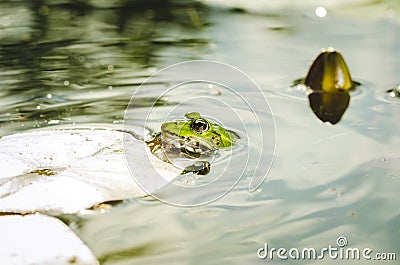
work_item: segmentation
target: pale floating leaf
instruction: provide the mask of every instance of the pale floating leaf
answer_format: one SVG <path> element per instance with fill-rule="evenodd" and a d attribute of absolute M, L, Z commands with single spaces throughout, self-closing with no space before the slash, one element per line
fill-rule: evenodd
<path fill-rule="evenodd" d="M 0 247 L 0 258 L 1 264 L 26 265 L 30 264 L 55 265 L 99 265 L 98 261 L 89 249 L 74 233 L 70 228 L 56 218 L 51 217 L 44 215 L 36 214 L 27 216 L 16 215 L 0 216 Z"/>
<path fill-rule="evenodd" d="M 116 130 L 87 128 L 80 129 L 41 130 L 7 136 L 0 139 L 0 212 L 23 213 L 42 212 L 55 214 L 62 213 L 75 213 L 105 201 L 120 200 L 147 195 L 162 187 L 157 183 L 151 183 L 151 189 L 144 191 L 139 187 L 131 175 L 125 160 L 124 151 L 125 146 L 128 146 L 130 151 L 129 158 L 138 163 L 138 169 L 134 172 L 144 178 L 152 171 L 140 166 L 147 155 L 155 168 L 162 173 L 163 177 L 170 181 L 181 172 L 175 167 L 156 158 L 147 152 L 143 141 L 130 134 Z"/>

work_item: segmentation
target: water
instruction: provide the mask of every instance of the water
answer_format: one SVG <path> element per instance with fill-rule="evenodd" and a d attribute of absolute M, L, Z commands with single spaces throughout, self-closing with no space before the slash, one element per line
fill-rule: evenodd
<path fill-rule="evenodd" d="M 347 238 L 349 247 L 370 248 L 377 252 L 395 252 L 400 259 L 400 211 L 398 205 L 400 182 L 400 118 L 400 98 L 389 96 L 386 91 L 399 85 L 400 59 L 397 55 L 400 51 L 399 1 L 382 1 L 371 4 L 364 0 L 351 4 L 341 1 L 328 5 L 326 17 L 318 17 L 314 12 L 323 2 L 313 1 L 295 5 L 288 1 L 260 1 L 256 4 L 233 3 L 229 1 L 79 1 L 60 0 L 49 3 L 45 1 L 4 1 L 0 3 L 0 124 L 1 136 L 34 128 L 77 123 L 123 123 L 124 112 L 132 94 L 151 75 L 171 64 L 194 59 L 206 59 L 224 62 L 240 69 L 256 82 L 268 100 L 274 117 L 276 129 L 276 149 L 274 162 L 266 181 L 253 193 L 248 192 L 249 179 L 245 177 L 234 190 L 221 199 L 205 206 L 190 208 L 172 207 L 151 198 L 135 199 L 104 214 L 81 217 L 71 225 L 103 264 L 247 264 L 284 263 L 279 258 L 262 260 L 257 257 L 257 250 L 266 243 L 272 248 L 312 247 L 319 249 L 334 245 L 339 235 Z M 311 110 L 305 93 L 291 86 L 294 80 L 304 77 L 312 61 L 321 49 L 332 46 L 341 52 L 353 76 L 362 86 L 350 94 L 350 104 L 339 123 L 332 125 L 321 123 Z M 144 85 L 134 103 L 133 122 L 140 121 L 158 96 L 152 89 L 159 82 Z M 159 113 L 174 107 L 181 94 L 158 101 L 150 127 L 156 128 L 161 122 Z M 322 261 L 300 261 L 301 264 L 335 264 L 339 262 L 326 258 Z M 214 104 L 202 108 L 209 113 L 219 113 L 220 107 Z M 259 97 L 242 87 L 240 91 L 256 102 Z M 255 110 L 262 114 L 267 112 L 261 101 Z M 161 84 L 167 86 L 178 77 L 167 77 Z M 198 108 L 203 105 L 187 104 L 183 109 Z M 226 118 L 230 128 L 240 125 Z M 193 87 L 189 93 L 204 95 Z M 384 262 L 368 261 L 377 265 Z M 238 104 L 233 98 L 229 103 Z"/>

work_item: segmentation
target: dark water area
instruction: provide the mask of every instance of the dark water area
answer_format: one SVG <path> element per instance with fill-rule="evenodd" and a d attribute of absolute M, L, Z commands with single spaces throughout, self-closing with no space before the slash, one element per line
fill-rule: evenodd
<path fill-rule="evenodd" d="M 197 2 L 187 1 L 119 1 L 98 3 L 94 6 L 84 1 L 1 1 L 0 43 L 1 95 L 0 125 L 4 132 L 9 132 L 57 124 L 83 122 L 121 122 L 126 107 L 133 89 L 139 85 L 161 65 L 165 64 L 167 60 L 174 61 L 195 59 L 199 58 L 198 54 L 207 49 L 208 41 L 202 35 L 202 30 L 205 26 L 206 8 Z M 145 99 L 137 105 L 146 105 Z M 179 57 L 168 55 L 169 52 Z"/>

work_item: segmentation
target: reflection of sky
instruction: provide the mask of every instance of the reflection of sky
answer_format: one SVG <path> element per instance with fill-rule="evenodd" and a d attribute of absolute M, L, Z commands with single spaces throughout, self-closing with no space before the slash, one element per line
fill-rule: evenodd
<path fill-rule="evenodd" d="M 330 244 L 334 245 L 337 237 L 343 235 L 347 237 L 350 246 L 370 247 L 377 251 L 395 252 L 400 243 L 398 239 L 399 213 L 397 205 L 399 184 L 399 154 L 400 140 L 398 136 L 399 105 L 397 101 L 385 99 L 385 89 L 400 81 L 396 75 L 400 66 L 399 61 L 393 55 L 398 48 L 398 26 L 393 21 L 382 19 L 375 20 L 346 18 L 340 14 L 329 14 L 322 20 L 313 14 L 304 15 L 304 9 L 300 12 L 279 10 L 274 16 L 215 11 L 209 16 L 214 25 L 208 30 L 212 37 L 213 48 L 212 59 L 230 63 L 247 73 L 266 92 L 276 123 L 277 151 L 270 174 L 258 192 L 250 194 L 244 192 L 247 182 L 221 200 L 205 208 L 185 210 L 169 210 L 165 220 L 178 238 L 175 242 L 189 242 L 193 248 L 173 251 L 184 259 L 226 261 L 219 253 L 250 264 L 255 263 L 255 251 L 266 242 L 275 247 L 325 247 Z M 352 100 L 341 121 L 335 126 L 323 124 L 316 118 L 309 107 L 304 94 L 287 88 L 292 81 L 305 75 L 312 61 L 321 48 L 336 47 L 343 55 L 355 79 L 363 84 L 357 91 L 351 92 Z M 147 242 L 146 234 L 139 228 L 141 242 Z M 175 215 L 183 214 L 179 222 L 175 221 Z M 145 208 L 138 206 L 132 206 L 132 211 Z M 217 235 L 209 235 L 212 230 L 218 230 Z M 151 211 L 146 211 L 144 216 L 151 216 Z M 323 264 L 337 264 L 328 260 Z M 196 244 L 192 240 L 193 234 L 196 238 Z"/>
<path fill-rule="evenodd" d="M 262 81 L 282 77 L 287 77 L 296 74 L 305 76 L 306 70 L 305 65 L 309 65 L 322 48 L 333 47 L 341 52 L 348 63 L 350 69 L 355 77 L 367 77 L 369 82 L 376 83 L 380 87 L 389 87 L 398 82 L 399 59 L 393 54 L 397 54 L 400 46 L 400 38 L 398 26 L 394 18 L 384 16 L 369 20 L 365 18 L 357 18 L 348 19 L 335 8 L 332 13 L 321 19 L 313 13 L 314 9 L 310 8 L 291 9 L 278 9 L 272 14 L 268 13 L 268 7 L 266 13 L 256 17 L 252 15 L 240 14 L 228 16 L 214 16 L 210 19 L 215 22 L 215 26 L 212 30 L 214 40 L 220 45 L 221 49 L 216 48 L 220 58 L 235 65 L 244 70 L 248 69 Z M 242 56 L 243 57 L 256 58 L 249 66 Z M 219 29 L 219 25 L 223 26 L 228 23 L 232 24 L 229 28 Z M 267 82 L 261 83 L 267 88 Z M 375 5 L 369 8 L 374 9 Z"/>
<path fill-rule="evenodd" d="M 384 16 L 371 20 L 358 18 L 346 19 L 337 7 L 333 9 L 332 13 L 323 18 L 318 18 L 304 7 L 297 11 L 285 11 L 279 8 L 274 16 L 270 15 L 258 16 L 240 13 L 229 16 L 211 16 L 210 19 L 216 23 L 211 31 L 214 40 L 217 44 L 215 53 L 218 59 L 223 60 L 236 66 L 248 73 L 264 91 L 279 92 L 285 91 L 289 84 L 295 79 L 305 76 L 309 66 L 322 48 L 334 47 L 342 53 L 352 74 L 354 79 L 363 84 L 358 91 L 351 93 L 352 97 L 349 108 L 345 113 L 341 122 L 350 128 L 380 141 L 397 136 L 395 132 L 398 127 L 394 114 L 400 110 L 395 98 L 391 103 L 380 99 L 385 97 L 385 91 L 400 82 L 398 75 L 400 71 L 400 61 L 394 54 L 399 53 L 400 42 L 399 27 L 393 18 Z M 286 111 L 282 104 L 275 107 L 274 112 Z M 303 97 L 288 91 L 287 97 Z M 228 23 L 233 26 L 221 29 Z M 279 26 L 280 31 L 272 30 Z M 266 11 L 268 4 L 264 3 Z M 252 58 L 247 61 L 242 58 Z M 249 9 L 254 11 L 250 5 Z"/>

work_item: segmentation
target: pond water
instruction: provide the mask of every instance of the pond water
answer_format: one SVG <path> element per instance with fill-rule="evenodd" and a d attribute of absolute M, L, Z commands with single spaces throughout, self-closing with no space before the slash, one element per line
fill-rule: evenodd
<path fill-rule="evenodd" d="M 257 258 L 257 250 L 267 243 L 269 247 L 291 249 L 337 247 L 338 236 L 346 237 L 349 247 L 371 248 L 374 253 L 397 253 L 397 261 L 369 260 L 371 264 L 397 264 L 400 257 L 400 209 L 398 205 L 400 185 L 400 97 L 386 91 L 400 85 L 400 6 L 398 1 L 337 1 L 333 4 L 326 1 L 304 1 L 294 4 L 289 1 L 258 1 L 254 4 L 235 1 L 128 1 L 21 1 L 16 0 L 0 2 L 0 136 L 37 128 L 74 124 L 98 123 L 123 124 L 125 111 L 132 95 L 148 77 L 167 66 L 189 60 L 212 60 L 231 65 L 247 74 L 258 86 L 267 99 L 273 115 L 276 131 L 270 135 L 276 145 L 274 161 L 265 181 L 253 192 L 249 192 L 250 172 L 246 173 L 236 187 L 221 199 L 199 207 L 175 207 L 149 197 L 133 199 L 103 214 L 72 218 L 71 226 L 103 264 L 272 264 L 288 262 L 275 256 L 273 260 Z M 350 93 L 350 105 L 336 125 L 321 122 L 311 109 L 305 92 L 292 85 L 294 80 L 304 77 L 311 63 L 321 50 L 332 46 L 342 53 L 355 80 L 362 84 Z M 208 104 L 203 96 L 212 95 L 238 112 L 241 108 L 240 101 L 213 90 L 204 94 L 192 84 L 158 101 L 159 91 L 153 89 L 157 82 L 143 84 L 131 105 L 130 122 L 140 124 L 155 101 L 155 115 L 150 118 L 148 127 L 155 129 L 160 125 L 163 112 L 171 110 L 187 93 L 204 98 L 197 102 L 187 102 L 179 113 L 193 110 L 216 116 L 232 128 L 240 128 L 241 124 L 225 115 L 218 104 Z M 238 83 L 241 93 L 253 103 L 254 111 L 267 116 L 270 109 L 260 100 L 260 93 Z M 335 264 L 339 261 L 326 257 L 322 260 L 300 260 L 300 264 Z M 165 87 L 179 79 L 179 75 L 163 77 Z M 363 260 L 356 261 L 339 260 L 345 263 L 365 264 Z M 266 159 L 261 161 L 267 169 L 270 161 Z M 233 165 L 233 171 L 243 169 Z"/>

